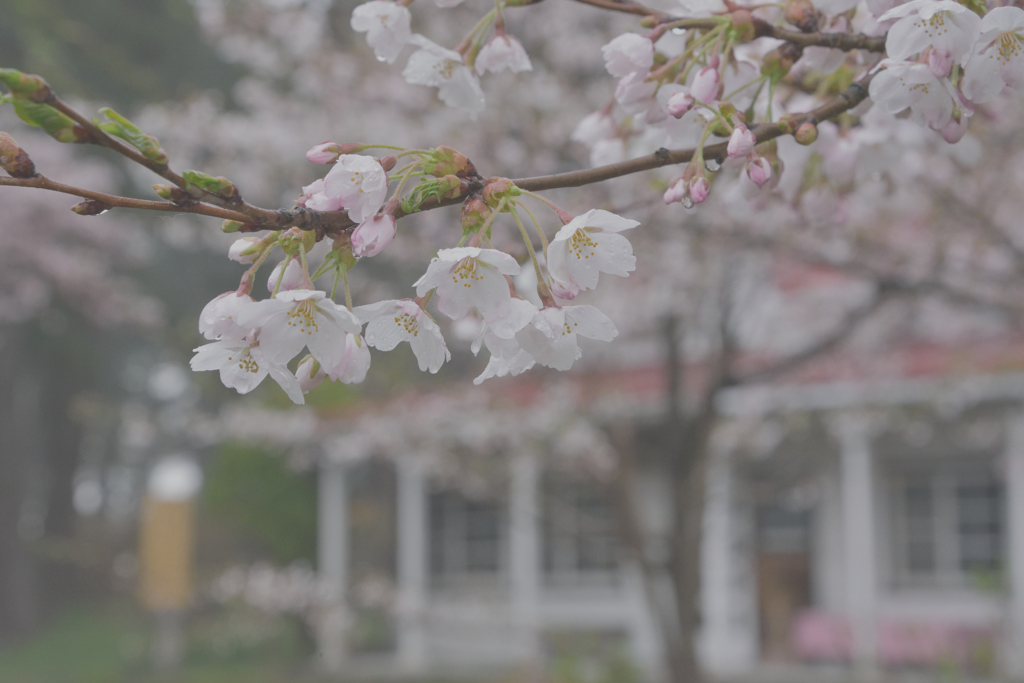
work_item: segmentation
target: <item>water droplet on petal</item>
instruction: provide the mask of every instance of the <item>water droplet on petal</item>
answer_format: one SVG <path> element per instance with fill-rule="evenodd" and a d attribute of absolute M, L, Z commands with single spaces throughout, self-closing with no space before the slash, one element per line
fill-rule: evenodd
<path fill-rule="evenodd" d="M 710 158 L 705 160 L 705 167 L 708 171 L 713 173 L 718 171 L 721 167 L 721 163 L 716 159 Z"/>

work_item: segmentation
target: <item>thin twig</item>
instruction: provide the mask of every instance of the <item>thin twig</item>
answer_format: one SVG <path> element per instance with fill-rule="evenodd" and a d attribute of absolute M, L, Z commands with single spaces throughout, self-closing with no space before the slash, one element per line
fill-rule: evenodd
<path fill-rule="evenodd" d="M 129 208 L 153 211 L 199 214 L 243 222 L 251 221 L 250 217 L 236 211 L 199 203 L 182 206 L 167 202 L 122 197 L 76 187 L 57 182 L 43 176 L 38 176 L 31 178 L 20 178 L 0 177 L 0 186 L 23 187 L 43 189 L 101 202 L 113 208 Z"/>

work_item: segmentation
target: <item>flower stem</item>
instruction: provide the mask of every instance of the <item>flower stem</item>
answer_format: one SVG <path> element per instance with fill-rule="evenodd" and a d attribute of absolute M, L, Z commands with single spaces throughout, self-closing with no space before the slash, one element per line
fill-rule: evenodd
<path fill-rule="evenodd" d="M 526 245 L 535 269 L 536 274 L 538 281 L 538 293 L 542 286 L 550 296 L 550 288 L 545 280 L 531 241 L 527 232 L 522 222 L 519 217 L 515 207 L 513 204 L 511 211 Z"/>
<path fill-rule="evenodd" d="M 522 207 L 528 214 L 533 222 L 542 244 L 545 257 L 547 259 L 548 243 L 546 236 L 535 216 L 525 203 L 519 203 L 518 205 Z"/>

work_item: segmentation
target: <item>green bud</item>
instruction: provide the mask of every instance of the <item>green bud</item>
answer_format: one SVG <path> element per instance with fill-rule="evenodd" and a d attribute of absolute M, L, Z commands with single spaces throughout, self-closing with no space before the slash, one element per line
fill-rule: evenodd
<path fill-rule="evenodd" d="M 127 119 L 108 107 L 99 109 L 100 114 L 105 115 L 111 121 L 103 122 L 95 121 L 99 127 L 109 134 L 124 140 L 134 147 L 147 159 L 161 165 L 167 165 L 168 158 L 156 137 L 144 133 L 136 126 Z"/>
<path fill-rule="evenodd" d="M 101 201 L 95 200 L 85 200 L 73 206 L 71 210 L 77 214 L 84 216 L 92 216 L 102 214 L 109 210 L 111 206 Z"/>
<path fill-rule="evenodd" d="M 817 139 L 818 133 L 817 126 L 813 123 L 808 121 L 799 125 L 794 133 L 794 137 L 799 144 L 804 145 L 810 145 Z"/>
<path fill-rule="evenodd" d="M 308 252 L 316 245 L 316 235 L 314 231 L 310 230 L 303 230 L 300 228 L 292 227 L 282 233 L 278 239 L 278 243 L 284 252 L 291 255 L 295 255 L 302 251 Z"/>
<path fill-rule="evenodd" d="M 482 194 L 483 198 L 487 205 L 493 208 L 497 208 L 502 199 L 508 199 L 519 196 L 521 192 L 509 178 L 497 177 L 488 180 L 483 189 Z"/>
<path fill-rule="evenodd" d="M 769 78 L 772 83 L 777 83 L 788 74 L 792 67 L 802 54 L 802 48 L 794 43 L 783 43 L 782 45 L 766 54 L 762 61 L 761 73 Z"/>
<path fill-rule="evenodd" d="M 0 69 L 0 82 L 7 86 L 10 91 L 17 96 L 27 98 L 39 103 L 49 97 L 51 91 L 45 80 L 38 75 L 26 74 L 14 69 Z"/>
<path fill-rule="evenodd" d="M 180 188 L 174 185 L 164 184 L 154 184 L 153 187 L 157 195 L 166 200 L 179 205 L 186 205 L 191 203 L 195 200 L 189 194 Z"/>
<path fill-rule="evenodd" d="M 710 126 L 709 128 L 712 134 L 718 137 L 727 137 L 731 135 L 731 131 L 722 119 L 716 119 Z"/>
<path fill-rule="evenodd" d="M 13 101 L 15 112 L 22 121 L 31 126 L 41 128 L 52 137 L 60 142 L 67 143 L 80 143 L 88 141 L 89 135 L 87 131 L 77 124 L 69 117 L 49 105 L 37 103 L 22 97 L 15 97 Z"/>
<path fill-rule="evenodd" d="M 224 220 L 221 226 L 221 231 L 228 234 L 232 233 L 236 233 L 240 231 L 244 224 L 242 222 L 233 220 Z"/>
<path fill-rule="evenodd" d="M 10 176 L 17 178 L 30 178 L 36 175 L 34 164 L 26 152 L 20 148 L 13 138 L 6 133 L 0 132 L 0 165 Z"/>
<path fill-rule="evenodd" d="M 446 175 L 456 175 L 461 176 L 466 174 L 471 165 L 467 157 L 452 148 L 443 145 L 434 149 L 430 157 L 424 166 L 424 172 L 435 177 L 442 177 Z"/>
<path fill-rule="evenodd" d="M 728 102 L 722 102 L 719 106 L 719 110 L 723 117 L 724 117 L 731 122 L 736 115 L 737 111 L 735 107 L 732 103 Z"/>
<path fill-rule="evenodd" d="M 464 233 L 476 234 L 480 230 L 493 213 L 492 209 L 477 195 L 466 200 L 463 204 L 460 216 L 460 222 Z"/>
<path fill-rule="evenodd" d="M 819 14 L 813 4 L 808 0 L 786 0 L 784 7 L 784 16 L 786 20 L 803 32 L 814 32 L 818 30 L 819 24 Z"/>
<path fill-rule="evenodd" d="M 400 207 L 405 215 L 421 211 L 426 204 L 438 205 L 443 198 L 454 199 L 468 191 L 468 187 L 462 179 L 453 175 L 447 175 L 437 179 L 424 179 L 405 197 L 401 201 Z"/>
<path fill-rule="evenodd" d="M 351 230 L 343 230 L 335 240 L 332 246 L 333 250 L 334 258 L 338 261 L 339 265 L 347 271 L 354 267 L 358 261 L 357 257 L 353 253 L 351 242 Z"/>
<path fill-rule="evenodd" d="M 746 9 L 738 9 L 731 12 L 730 16 L 732 23 L 732 27 L 733 33 L 737 42 L 744 43 L 752 41 L 756 37 L 756 33 L 754 23 L 754 18 L 751 12 Z"/>
<path fill-rule="evenodd" d="M 197 171 L 185 171 L 182 175 L 186 182 L 188 190 L 193 195 L 199 194 L 203 191 L 229 199 L 233 199 L 239 197 L 237 189 L 233 183 L 224 177 L 215 177 L 211 175 Z"/>

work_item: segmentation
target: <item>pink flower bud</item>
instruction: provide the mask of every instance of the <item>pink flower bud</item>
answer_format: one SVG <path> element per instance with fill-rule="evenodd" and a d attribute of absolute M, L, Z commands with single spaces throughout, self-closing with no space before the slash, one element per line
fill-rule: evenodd
<path fill-rule="evenodd" d="M 754 182 L 759 189 L 765 185 L 772 176 L 772 171 L 771 164 L 763 157 L 755 157 L 749 161 L 746 167 L 746 172 L 751 181 Z"/>
<path fill-rule="evenodd" d="M 667 101 L 666 108 L 669 114 L 675 118 L 682 118 L 685 114 L 691 110 L 694 105 L 694 98 L 690 93 L 682 92 L 674 93 Z"/>
<path fill-rule="evenodd" d="M 297 259 L 291 258 L 287 260 L 287 267 L 284 260 L 275 267 L 268 279 L 268 291 L 273 292 L 277 286 L 278 281 L 281 276 L 281 270 L 285 266 L 284 275 L 281 281 L 280 291 L 287 291 L 302 288 L 305 284 L 305 279 L 301 265 Z"/>
<path fill-rule="evenodd" d="M 699 71 L 695 77 L 691 87 L 691 93 L 695 100 L 705 103 L 710 103 L 718 99 L 718 95 L 721 84 L 721 79 L 717 69 L 710 66 L 705 66 Z"/>
<path fill-rule="evenodd" d="M 259 254 L 257 250 L 253 248 L 262 240 L 257 237 L 244 237 L 235 241 L 229 249 L 229 258 L 234 261 L 245 264 L 251 264 L 255 261 Z"/>
<path fill-rule="evenodd" d="M 745 157 L 752 152 L 757 141 L 754 133 L 747 128 L 744 124 L 741 123 L 736 125 L 730 137 L 727 147 L 728 156 L 735 158 L 741 158 Z"/>
<path fill-rule="evenodd" d="M 703 203 L 707 198 L 710 191 L 710 185 L 704 176 L 697 176 L 690 182 L 689 189 L 689 195 L 694 204 Z"/>
<path fill-rule="evenodd" d="M 336 143 L 331 141 L 327 141 L 314 146 L 306 153 L 306 157 L 310 162 L 320 164 L 330 164 L 336 162 L 341 153 L 341 147 Z"/>
<path fill-rule="evenodd" d="M 564 300 L 572 300 L 580 293 L 580 287 L 570 276 L 565 283 L 552 277 L 551 287 L 552 293 L 556 298 Z"/>
<path fill-rule="evenodd" d="M 686 195 L 687 189 L 687 185 L 684 179 L 679 178 L 671 184 L 664 194 L 663 199 L 665 204 L 669 204 L 677 202 L 681 202 Z"/>
<path fill-rule="evenodd" d="M 949 122 L 939 130 L 940 134 L 945 141 L 951 144 L 954 144 L 960 141 L 968 129 L 968 117 L 961 113 L 959 117 L 955 115 L 951 118 Z"/>
<path fill-rule="evenodd" d="M 953 61 L 953 56 L 950 50 L 941 50 L 933 47 L 928 54 L 928 67 L 932 74 L 937 78 L 944 78 L 949 75 Z"/>
<path fill-rule="evenodd" d="M 325 372 L 318 362 L 311 356 L 307 355 L 304 360 L 300 363 L 296 370 L 296 376 L 303 394 L 308 393 L 320 385 L 327 376 Z"/>
<path fill-rule="evenodd" d="M 381 213 L 374 216 L 357 226 L 353 232 L 351 241 L 354 254 L 359 257 L 372 257 L 381 252 L 392 240 L 396 233 L 396 221 L 392 215 Z"/>

